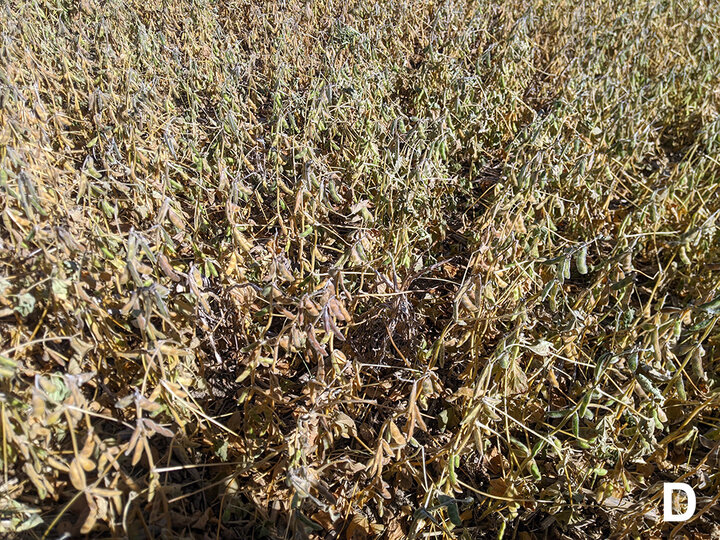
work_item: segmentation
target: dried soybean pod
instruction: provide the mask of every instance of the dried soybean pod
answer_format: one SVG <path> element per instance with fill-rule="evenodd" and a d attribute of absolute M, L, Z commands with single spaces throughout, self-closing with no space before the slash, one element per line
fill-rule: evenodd
<path fill-rule="evenodd" d="M 702 358 L 703 358 L 705 352 L 703 348 L 699 345 L 694 348 L 692 353 L 691 364 L 692 371 L 695 378 L 700 381 L 706 381 L 706 375 L 704 370 Z"/>
<path fill-rule="evenodd" d="M 157 257 L 158 262 L 161 269 L 165 275 L 173 281 L 177 282 L 181 281 L 181 277 L 176 273 L 170 264 L 167 258 L 164 254 L 160 253 Z"/>

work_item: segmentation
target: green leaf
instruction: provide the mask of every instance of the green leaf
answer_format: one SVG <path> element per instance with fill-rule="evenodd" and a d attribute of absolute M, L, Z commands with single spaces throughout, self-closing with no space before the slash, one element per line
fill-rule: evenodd
<path fill-rule="evenodd" d="M 0 277 L 0 296 L 5 296 L 6 293 L 11 286 L 11 285 L 10 281 L 3 277 Z"/>
<path fill-rule="evenodd" d="M 216 443 L 214 449 L 215 453 L 223 462 L 227 461 L 228 457 L 228 440 L 224 440 L 220 443 Z"/>
<path fill-rule="evenodd" d="M 553 351 L 553 345 L 549 342 L 545 340 L 541 340 L 533 346 L 528 347 L 536 354 L 543 357 L 549 356 Z"/>
<path fill-rule="evenodd" d="M 52 280 L 52 292 L 56 297 L 64 300 L 68 298 L 68 291 L 69 283 L 67 280 L 63 280 L 54 278 Z"/>
<path fill-rule="evenodd" d="M 34 310 L 36 302 L 35 298 L 31 294 L 27 293 L 23 293 L 17 297 L 17 303 L 14 309 L 22 316 L 25 317 L 31 314 Z"/>
<path fill-rule="evenodd" d="M 27 520 L 17 526 L 14 532 L 20 532 L 29 530 L 43 524 L 44 522 L 40 515 L 36 514 L 32 514 Z"/>

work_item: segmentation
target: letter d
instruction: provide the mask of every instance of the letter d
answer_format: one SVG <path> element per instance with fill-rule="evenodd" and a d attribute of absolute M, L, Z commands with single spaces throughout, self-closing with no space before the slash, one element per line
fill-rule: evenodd
<path fill-rule="evenodd" d="M 696 500 L 695 493 L 692 487 L 685 483 L 664 483 L 664 521 L 669 522 L 674 522 L 685 521 L 694 515 L 696 507 Z M 687 509 L 681 514 L 673 514 L 672 496 L 674 491 L 681 491 L 685 493 L 687 498 Z"/>

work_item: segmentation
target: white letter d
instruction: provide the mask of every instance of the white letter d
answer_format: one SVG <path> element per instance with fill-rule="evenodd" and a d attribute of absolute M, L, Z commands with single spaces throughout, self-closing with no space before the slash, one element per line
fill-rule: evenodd
<path fill-rule="evenodd" d="M 669 522 L 674 522 L 685 521 L 692 517 L 695 512 L 696 506 L 696 500 L 695 493 L 692 487 L 685 483 L 664 483 L 664 521 Z M 687 507 L 684 513 L 678 514 L 673 513 L 672 495 L 674 491 L 681 491 L 685 493 L 687 498 Z"/>

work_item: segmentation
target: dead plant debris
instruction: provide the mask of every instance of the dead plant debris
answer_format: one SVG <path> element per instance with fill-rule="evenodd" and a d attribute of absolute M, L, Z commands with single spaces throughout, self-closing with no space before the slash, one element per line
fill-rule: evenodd
<path fill-rule="evenodd" d="M 342 2 L 226 0 L 9 0 L 0 7 L 0 533 L 10 537 L 179 538 L 505 538 L 717 537 L 720 433 L 718 354 L 720 343 L 720 4 L 708 0 L 627 2 L 453 1 Z M 663 524 L 660 503 L 663 481 L 688 481 L 698 493 L 698 512 L 687 524 Z"/>

